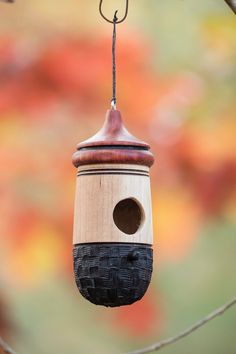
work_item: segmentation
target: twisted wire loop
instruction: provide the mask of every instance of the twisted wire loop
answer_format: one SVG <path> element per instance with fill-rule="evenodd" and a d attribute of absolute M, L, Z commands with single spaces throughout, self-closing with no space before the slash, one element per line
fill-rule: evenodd
<path fill-rule="evenodd" d="M 123 22 L 124 22 L 127 17 L 129 8 L 129 0 L 126 0 L 126 6 L 125 13 L 122 19 L 119 20 L 117 16 L 118 10 L 115 11 L 114 15 L 113 20 L 108 19 L 104 14 L 102 9 L 103 1 L 104 0 L 100 0 L 99 9 L 99 11 L 103 19 L 112 24 L 113 24 L 113 28 L 112 47 L 112 91 L 111 108 L 116 111 L 116 104 L 117 100 L 116 95 L 116 36 L 117 38 L 116 25 Z"/>
<path fill-rule="evenodd" d="M 102 9 L 103 1 L 104 0 L 100 0 L 99 9 L 99 11 L 103 19 L 112 24 L 114 23 L 114 19 L 112 20 L 111 20 L 105 16 Z M 128 15 L 129 5 L 129 0 L 126 0 L 126 6 L 125 13 L 122 19 L 118 20 L 118 17 L 116 23 L 117 24 L 122 23 L 126 19 Z M 117 10 L 115 15 L 117 14 L 118 10 Z"/>
<path fill-rule="evenodd" d="M 111 105 L 112 109 L 116 110 L 116 100 L 117 102 L 116 93 L 116 27 L 118 19 L 117 16 L 117 12 L 119 11 L 116 11 L 114 15 L 113 22 L 113 30 L 112 49 L 112 94 Z"/>

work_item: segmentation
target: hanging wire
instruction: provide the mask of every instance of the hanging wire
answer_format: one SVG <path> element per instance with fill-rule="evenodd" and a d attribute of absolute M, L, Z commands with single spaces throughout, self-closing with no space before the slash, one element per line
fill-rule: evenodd
<path fill-rule="evenodd" d="M 116 110 L 116 100 L 117 102 L 116 93 L 116 27 L 118 19 L 117 16 L 117 12 L 119 11 L 116 11 L 114 15 L 113 22 L 113 30 L 112 49 L 112 94 L 111 105 L 112 109 Z"/>
<path fill-rule="evenodd" d="M 126 0 L 126 8 L 124 17 L 120 20 L 119 20 L 117 16 L 118 10 L 116 10 L 112 21 L 107 18 L 103 13 L 102 10 L 102 6 L 103 0 L 100 1 L 99 9 L 101 16 L 108 22 L 113 24 L 113 28 L 112 47 L 112 93 L 111 106 L 113 110 L 116 110 L 116 104 L 117 100 L 116 93 L 116 36 L 117 32 L 116 29 L 116 25 L 123 22 L 127 18 L 129 6 L 129 0 Z"/>
<path fill-rule="evenodd" d="M 108 22 L 113 24 L 114 23 L 114 19 L 112 20 L 108 19 L 104 14 L 102 9 L 103 1 L 104 0 L 100 0 L 99 9 L 99 11 L 104 20 L 106 20 Z M 118 17 L 116 23 L 118 24 L 123 22 L 127 18 L 129 7 L 129 0 L 126 0 L 126 7 L 124 17 L 120 20 L 118 20 Z M 118 11 L 117 9 L 116 14 Z"/>

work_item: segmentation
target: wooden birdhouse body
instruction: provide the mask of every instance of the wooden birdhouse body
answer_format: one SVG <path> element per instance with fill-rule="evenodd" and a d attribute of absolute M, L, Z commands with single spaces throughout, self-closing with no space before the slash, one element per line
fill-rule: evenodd
<path fill-rule="evenodd" d="M 153 245 L 152 221 L 151 198 L 150 191 L 149 168 L 145 166 L 125 164 L 100 164 L 82 166 L 78 168 L 74 226 L 74 244 L 87 243 L 104 242 L 139 243 Z"/>
<path fill-rule="evenodd" d="M 73 244 L 74 242 L 74 265 L 76 282 L 82 295 L 95 304 L 113 307 L 130 304 L 140 299 L 145 293 L 151 280 L 152 268 L 152 247 L 153 240 L 151 199 L 149 169 L 154 161 L 148 145 L 132 136 L 124 127 L 119 111 L 109 110 L 103 128 L 93 137 L 78 145 L 77 150 L 73 157 L 74 164 L 78 169 L 76 194 Z"/>

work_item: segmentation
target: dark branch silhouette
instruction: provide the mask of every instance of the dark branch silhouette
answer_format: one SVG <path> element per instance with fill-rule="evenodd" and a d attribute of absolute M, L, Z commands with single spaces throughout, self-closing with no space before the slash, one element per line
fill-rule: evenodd
<path fill-rule="evenodd" d="M 145 348 L 138 350 L 134 351 L 128 354 L 144 354 L 149 353 L 160 350 L 162 348 L 172 344 L 189 335 L 217 317 L 222 315 L 229 309 L 233 306 L 236 305 L 236 297 L 234 297 L 231 301 L 216 310 L 210 314 L 206 317 L 199 321 L 195 324 L 174 337 L 169 338 L 160 342 L 155 343 Z"/>
<path fill-rule="evenodd" d="M 18 354 L 12 349 L 11 349 L 9 345 L 0 337 L 0 349 L 2 349 L 2 351 L 6 354 Z"/>
<path fill-rule="evenodd" d="M 228 4 L 235 14 L 236 14 L 236 0 L 226 0 L 224 1 Z"/>

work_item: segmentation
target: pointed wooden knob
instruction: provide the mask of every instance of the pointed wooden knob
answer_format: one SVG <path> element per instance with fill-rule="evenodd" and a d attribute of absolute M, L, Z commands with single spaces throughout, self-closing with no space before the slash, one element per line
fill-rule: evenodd
<path fill-rule="evenodd" d="M 150 146 L 146 143 L 138 139 L 131 134 L 129 132 L 124 126 L 120 112 L 117 110 L 109 110 L 107 113 L 104 125 L 99 132 L 87 140 L 77 145 L 77 151 L 73 156 L 73 162 L 76 167 L 89 164 L 110 163 L 118 163 L 142 165 L 151 167 L 154 162 L 153 154 L 150 151 Z"/>

